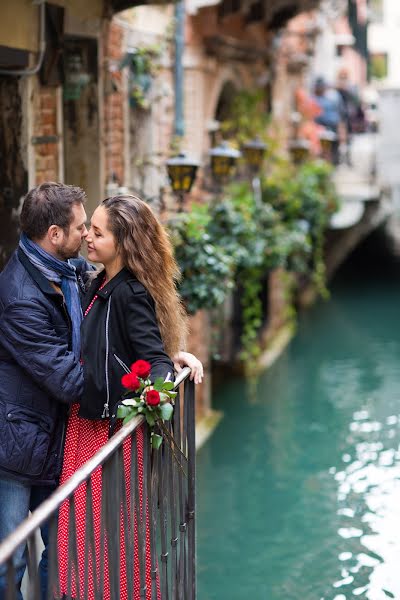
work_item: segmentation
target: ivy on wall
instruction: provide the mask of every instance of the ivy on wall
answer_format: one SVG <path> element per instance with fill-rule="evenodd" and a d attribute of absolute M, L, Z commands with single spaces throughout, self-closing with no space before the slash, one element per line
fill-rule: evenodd
<path fill-rule="evenodd" d="M 162 50 L 162 45 L 153 44 L 146 46 L 131 49 L 124 57 L 119 66 L 120 70 L 128 66 L 129 72 L 128 86 L 129 90 L 129 103 L 132 108 L 139 108 L 143 110 L 149 110 L 151 103 L 150 98 L 150 94 L 154 80 L 159 70 L 159 63 Z"/>
<path fill-rule="evenodd" d="M 244 361 L 249 361 L 259 353 L 258 334 L 262 323 L 261 282 L 266 273 L 278 267 L 310 277 L 321 294 L 326 293 L 323 254 L 324 233 L 330 214 L 337 209 L 337 202 L 330 179 L 330 166 L 320 161 L 313 161 L 298 167 L 280 162 L 276 169 L 262 180 L 262 205 L 258 206 L 248 183 L 237 183 L 228 187 L 222 197 L 215 198 L 209 205 L 194 204 L 189 212 L 175 216 L 168 224 L 183 277 L 180 291 L 189 313 L 193 314 L 201 308 L 212 309 L 222 304 L 229 293 L 239 281 L 242 290 L 241 301 L 243 324 L 241 339 L 242 350 L 241 357 Z"/>

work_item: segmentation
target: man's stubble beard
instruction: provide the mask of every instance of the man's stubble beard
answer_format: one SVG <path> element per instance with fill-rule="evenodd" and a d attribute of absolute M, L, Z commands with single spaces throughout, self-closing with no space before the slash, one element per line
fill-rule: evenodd
<path fill-rule="evenodd" d="M 60 260 L 66 261 L 69 259 L 77 258 L 79 256 L 82 244 L 77 249 L 73 251 L 66 248 L 61 248 L 58 253 L 59 255 Z"/>

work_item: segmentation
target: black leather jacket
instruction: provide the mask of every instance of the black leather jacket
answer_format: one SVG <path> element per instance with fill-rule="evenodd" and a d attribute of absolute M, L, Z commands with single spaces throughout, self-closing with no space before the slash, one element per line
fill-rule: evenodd
<path fill-rule="evenodd" d="M 84 371 L 84 392 L 81 399 L 80 416 L 92 420 L 115 416 L 115 409 L 124 390 L 120 380 L 124 372 L 121 362 L 128 366 L 140 358 L 151 363 L 151 378 L 164 377 L 169 373 L 173 374 L 173 364 L 164 349 L 156 317 L 154 301 L 146 289 L 129 270 L 123 269 L 99 291 L 105 275 L 104 271 L 100 272 L 91 285 L 83 301 L 84 313 L 96 293 L 98 297 L 83 322 L 81 331 L 83 367 Z"/>

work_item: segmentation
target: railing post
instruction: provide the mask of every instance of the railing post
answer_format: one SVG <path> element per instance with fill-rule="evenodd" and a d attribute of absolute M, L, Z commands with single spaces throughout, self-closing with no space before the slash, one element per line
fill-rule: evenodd
<path fill-rule="evenodd" d="M 188 577 L 189 581 L 188 600 L 196 600 L 196 522 L 195 518 L 196 510 L 196 456 L 195 433 L 195 401 L 194 382 L 189 380 L 185 382 L 185 406 L 188 413 L 187 417 L 188 473 L 187 472 L 188 482 L 187 511 L 188 535 Z"/>

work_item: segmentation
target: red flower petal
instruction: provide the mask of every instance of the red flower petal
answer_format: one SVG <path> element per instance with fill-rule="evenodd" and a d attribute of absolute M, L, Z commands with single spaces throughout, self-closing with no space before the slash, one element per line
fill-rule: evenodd
<path fill-rule="evenodd" d="M 148 405 L 153 406 L 157 406 L 160 402 L 160 396 L 158 391 L 154 390 L 149 390 L 146 394 L 146 401 Z"/>
<path fill-rule="evenodd" d="M 140 383 L 137 377 L 134 373 L 130 373 L 122 376 L 121 380 L 122 386 L 126 388 L 127 389 L 136 391 L 140 386 Z"/>
<path fill-rule="evenodd" d="M 149 376 L 151 370 L 151 366 L 150 363 L 144 360 L 137 360 L 136 362 L 131 365 L 131 369 L 132 373 L 134 373 L 139 377 L 145 379 Z"/>

